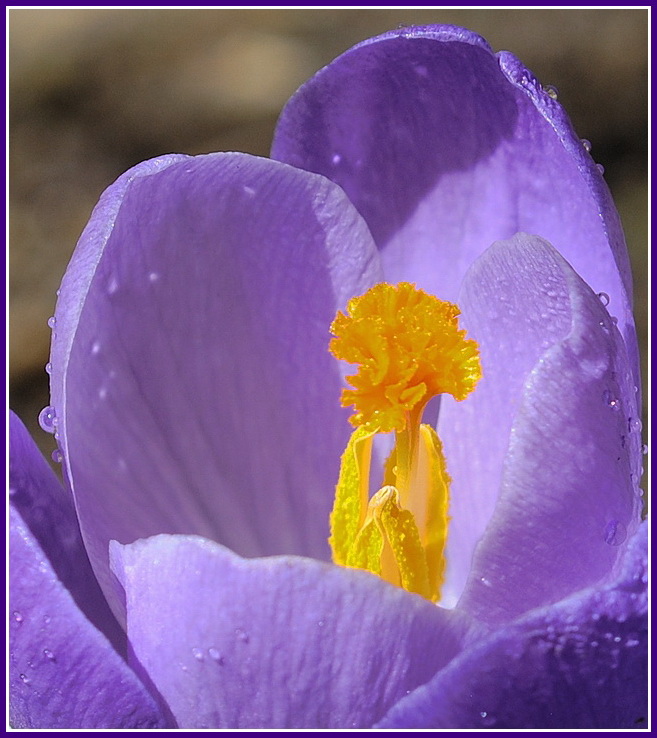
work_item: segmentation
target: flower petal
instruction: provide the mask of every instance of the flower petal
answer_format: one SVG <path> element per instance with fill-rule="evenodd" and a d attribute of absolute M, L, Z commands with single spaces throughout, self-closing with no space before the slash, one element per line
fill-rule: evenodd
<path fill-rule="evenodd" d="M 146 163 L 123 177 L 105 193 L 86 230 L 64 280 L 56 315 L 58 332 L 53 349 L 53 395 L 63 437 L 66 466 L 90 557 L 107 597 L 120 613 L 106 565 L 109 539 L 127 542 L 161 532 L 197 533 L 217 540 L 246 555 L 295 552 L 328 558 L 328 520 L 341 451 L 350 433 L 345 411 L 339 407 L 340 369 L 328 352 L 329 327 L 338 306 L 379 279 L 378 254 L 365 225 L 339 188 L 321 177 L 274 162 L 240 154 L 219 154 Z"/>
<path fill-rule="evenodd" d="M 635 352 L 629 261 L 617 212 L 600 172 L 574 132 L 564 111 L 521 63 L 506 51 L 495 57 L 484 40 L 473 33 L 447 25 L 397 29 L 355 46 L 318 73 L 291 98 L 281 116 L 272 149 L 272 157 L 324 175 L 341 185 L 367 222 L 381 251 L 387 280 L 410 280 L 444 300 L 454 300 L 467 267 L 492 243 L 520 231 L 538 233 L 551 242 L 596 292 L 603 291 L 611 297 L 610 306 L 631 351 Z M 635 354 L 630 357 L 638 385 L 638 362 Z"/>
<path fill-rule="evenodd" d="M 10 721 L 13 728 L 52 729 L 87 728 L 155 728 L 168 726 L 163 713 L 134 674 L 106 640 L 83 615 L 57 577 L 44 553 L 12 504 L 10 511 L 10 661 L 9 665 Z"/>
<path fill-rule="evenodd" d="M 589 589 L 555 605 L 532 612 L 520 620 L 501 629 L 455 659 L 429 683 L 398 703 L 376 727 L 389 728 L 496 728 L 500 729 L 565 728 L 638 728 L 647 727 L 647 526 L 644 522 L 627 546 L 615 582 L 604 587 Z"/>
<path fill-rule="evenodd" d="M 9 421 L 9 489 L 11 502 L 20 515 L 46 556 L 55 573 L 87 618 L 108 637 L 120 652 L 125 651 L 125 635 L 110 611 L 91 568 L 82 540 L 72 498 L 64 489 L 37 447 L 21 420 L 10 410 Z"/>
<path fill-rule="evenodd" d="M 639 481 L 641 460 L 637 401 L 625 346 L 603 303 L 549 244 L 536 236 L 518 235 L 511 240 L 494 244 L 473 266 L 465 279 L 462 298 L 464 324 L 480 345 L 485 376 L 471 400 L 457 407 L 445 399 L 441 408 L 440 427 L 444 440 L 449 473 L 453 477 L 450 546 L 455 567 L 448 574 L 458 589 L 470 566 L 469 558 L 480 537 L 460 606 L 487 623 L 509 620 L 534 607 L 554 602 L 606 576 L 639 523 L 641 506 Z"/>
<path fill-rule="evenodd" d="M 445 611 L 420 598 L 387 584 L 371 574 L 295 557 L 244 560 L 213 542 L 195 537 L 162 535 L 126 546 L 112 543 L 112 566 L 126 591 L 128 634 L 137 658 L 168 703 L 181 728 L 276 728 L 367 727 L 382 716 L 400 697 L 426 681 L 457 653 L 467 624 L 462 615 Z"/>

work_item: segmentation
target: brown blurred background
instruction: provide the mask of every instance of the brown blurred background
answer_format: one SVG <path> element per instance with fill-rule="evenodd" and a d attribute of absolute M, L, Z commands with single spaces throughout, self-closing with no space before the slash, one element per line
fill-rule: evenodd
<path fill-rule="evenodd" d="M 14 9 L 9 11 L 10 173 L 10 405 L 28 425 L 49 457 L 54 439 L 40 430 L 36 421 L 39 410 L 48 404 L 48 379 L 43 367 L 48 360 L 50 331 L 46 321 L 54 311 L 55 293 L 77 239 L 102 190 L 127 168 L 144 159 L 170 152 L 199 153 L 231 149 L 267 156 L 278 113 L 288 97 L 308 77 L 356 42 L 403 24 L 450 23 L 470 28 L 485 36 L 495 50 L 509 49 L 522 59 L 544 84 L 554 85 L 580 136 L 592 141 L 592 156 L 603 165 L 622 217 L 634 267 L 636 316 L 644 355 L 643 374 L 646 378 L 647 288 L 647 10 L 477 10 L 407 9 L 249 10 Z"/>

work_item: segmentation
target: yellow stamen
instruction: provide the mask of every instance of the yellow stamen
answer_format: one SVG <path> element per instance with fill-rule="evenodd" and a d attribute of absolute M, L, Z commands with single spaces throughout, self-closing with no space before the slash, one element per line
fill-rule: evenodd
<path fill-rule="evenodd" d="M 346 315 L 339 312 L 330 329 L 334 335 L 329 348 L 336 357 L 359 365 L 357 374 L 346 377 L 354 389 L 343 389 L 342 405 L 354 405 L 356 412 L 349 419 L 356 428 L 343 455 L 331 521 L 330 541 L 335 563 L 365 569 L 390 582 L 434 601 L 438 599 L 444 576 L 450 482 L 440 441 L 432 427 L 420 423 L 425 404 L 436 394 L 448 392 L 458 400 L 466 398 L 482 375 L 477 344 L 458 329 L 459 307 L 433 297 L 408 282 L 397 285 L 381 284 L 349 302 Z M 372 442 L 375 433 L 395 430 L 396 444 L 385 464 L 382 488 L 368 501 Z"/>

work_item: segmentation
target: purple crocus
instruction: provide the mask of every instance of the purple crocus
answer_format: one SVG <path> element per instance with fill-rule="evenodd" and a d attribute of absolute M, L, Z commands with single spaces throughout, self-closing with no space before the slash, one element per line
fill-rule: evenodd
<path fill-rule="evenodd" d="M 316 75 L 293 96 L 281 115 L 270 160 L 236 153 L 162 157 L 133 167 L 104 193 L 78 244 L 61 287 L 53 328 L 51 402 L 41 420 L 57 437 L 66 486 L 62 488 L 17 417 L 10 417 L 11 547 L 10 632 L 11 723 L 16 727 L 187 728 L 454 728 L 643 727 L 647 718 L 647 529 L 641 521 L 638 352 L 631 309 L 631 275 L 619 220 L 603 178 L 557 102 L 513 55 L 492 52 L 483 39 L 460 28 L 438 26 L 400 29 L 359 44 Z M 381 282 L 407 281 L 462 308 L 462 323 L 479 347 L 484 379 L 462 404 L 444 396 L 436 418 L 452 483 L 445 586 L 438 606 L 366 572 L 329 564 L 328 525 L 340 460 L 351 430 L 339 401 L 344 371 L 327 350 L 330 323 L 349 300 Z"/>

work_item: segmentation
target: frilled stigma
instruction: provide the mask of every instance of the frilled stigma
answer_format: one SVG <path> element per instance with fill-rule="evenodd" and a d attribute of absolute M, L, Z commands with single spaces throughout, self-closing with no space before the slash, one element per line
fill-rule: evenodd
<path fill-rule="evenodd" d="M 439 599 L 445 565 L 444 552 L 448 526 L 449 480 L 441 443 L 432 426 L 420 423 L 425 404 L 435 395 L 447 392 L 462 401 L 474 388 L 481 375 L 478 347 L 458 326 L 459 308 L 404 282 L 396 286 L 384 283 L 349 301 L 346 314 L 338 313 L 331 327 L 330 349 L 335 357 L 358 365 L 358 373 L 346 377 L 354 389 L 343 389 L 342 406 L 354 405 L 355 412 L 349 419 L 356 427 L 343 454 L 331 521 L 330 541 L 335 564 L 365 569 L 396 585 L 435 601 Z M 372 444 L 376 433 L 395 431 L 395 447 L 385 463 L 382 488 L 370 498 L 369 487 Z"/>

